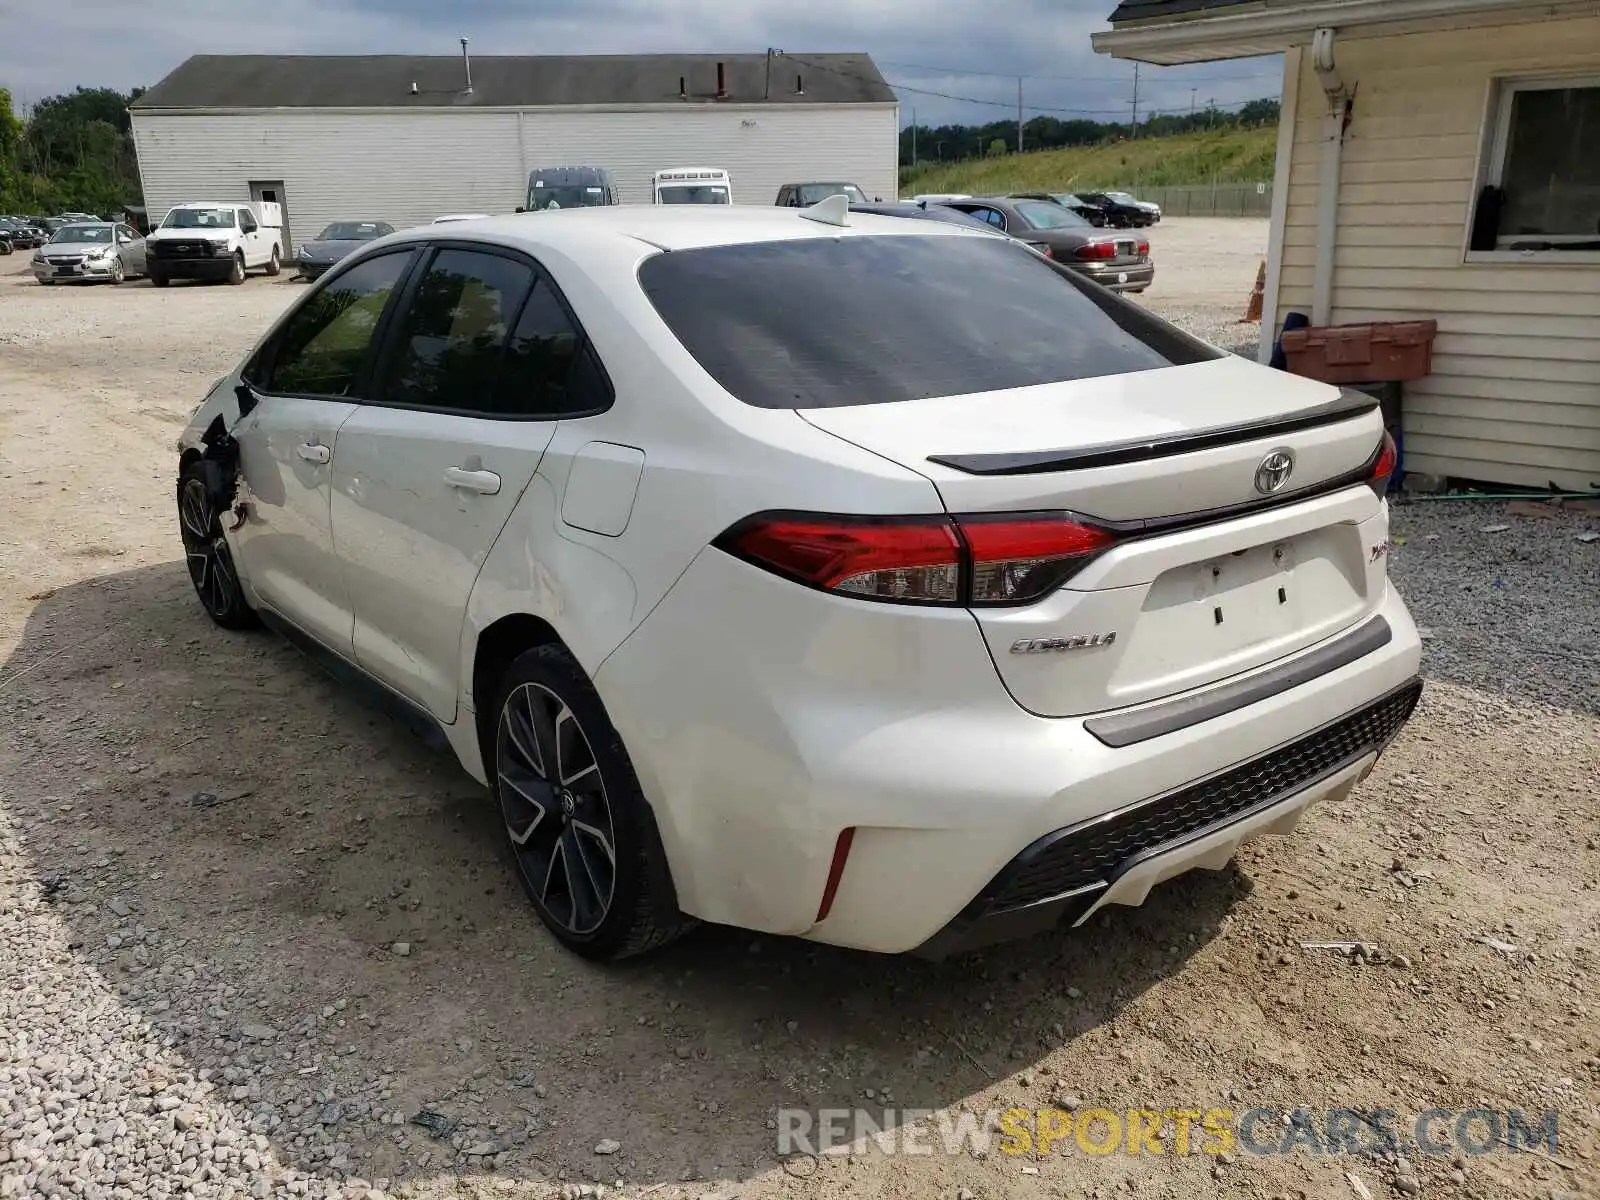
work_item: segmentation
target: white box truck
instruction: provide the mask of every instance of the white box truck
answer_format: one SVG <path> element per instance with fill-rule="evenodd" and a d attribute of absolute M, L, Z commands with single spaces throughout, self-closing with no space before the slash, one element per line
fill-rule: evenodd
<path fill-rule="evenodd" d="M 267 275 L 278 275 L 283 257 L 283 224 L 281 204 L 261 201 L 193 201 L 172 207 L 146 240 L 149 276 L 154 286 L 164 287 L 172 279 L 205 279 L 243 284 L 247 270 L 263 269 Z"/>

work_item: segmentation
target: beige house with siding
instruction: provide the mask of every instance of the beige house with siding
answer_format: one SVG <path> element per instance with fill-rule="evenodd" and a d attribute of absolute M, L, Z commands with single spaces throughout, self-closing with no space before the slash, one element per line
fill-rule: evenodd
<path fill-rule="evenodd" d="M 1263 325 L 1263 361 L 1287 313 L 1300 312 L 1317 325 L 1434 318 L 1439 323 L 1430 376 L 1404 385 L 1405 470 L 1516 486 L 1600 489 L 1600 4 L 1538 0 L 1125 0 L 1111 16 L 1112 29 L 1092 36 L 1096 51 L 1163 66 L 1284 52 L 1284 78 Z"/>

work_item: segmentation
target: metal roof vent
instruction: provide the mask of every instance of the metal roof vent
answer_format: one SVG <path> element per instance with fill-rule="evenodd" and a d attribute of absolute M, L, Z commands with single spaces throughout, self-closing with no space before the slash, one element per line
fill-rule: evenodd
<path fill-rule="evenodd" d="M 716 64 L 716 99 L 726 99 L 728 95 L 726 83 L 726 64 L 720 60 Z"/>
<path fill-rule="evenodd" d="M 410 95 L 419 95 L 419 87 L 417 81 L 412 81 L 410 88 Z"/>
<path fill-rule="evenodd" d="M 795 80 L 795 95 L 804 95 L 803 78 L 802 74 L 797 74 Z"/>
<path fill-rule="evenodd" d="M 468 38 L 462 36 L 459 40 L 461 45 L 465 75 L 465 82 L 464 93 L 469 95 L 473 93 L 470 58 L 468 51 Z"/>

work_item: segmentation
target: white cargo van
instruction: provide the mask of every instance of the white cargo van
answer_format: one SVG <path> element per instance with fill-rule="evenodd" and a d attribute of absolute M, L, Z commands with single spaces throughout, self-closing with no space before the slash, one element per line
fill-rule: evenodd
<path fill-rule="evenodd" d="M 713 168 L 675 168 L 656 172 L 653 177 L 653 200 L 654 204 L 728 205 L 732 203 L 730 176 L 726 170 Z"/>
<path fill-rule="evenodd" d="M 243 284 L 246 270 L 260 268 L 274 277 L 280 271 L 283 252 L 282 206 L 278 203 L 259 201 L 195 201 L 173 206 L 146 240 L 149 275 L 154 286 L 163 287 L 173 278 L 225 280 L 233 284 Z"/>

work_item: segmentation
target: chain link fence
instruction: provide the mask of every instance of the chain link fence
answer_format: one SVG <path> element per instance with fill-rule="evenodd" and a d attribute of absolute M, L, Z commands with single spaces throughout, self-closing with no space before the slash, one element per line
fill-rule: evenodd
<path fill-rule="evenodd" d="M 1128 190 L 1139 199 L 1159 205 L 1163 216 L 1270 217 L 1273 197 L 1273 184 L 1269 182 L 1229 183 L 1192 186 L 1153 187 L 1133 187 Z"/>

